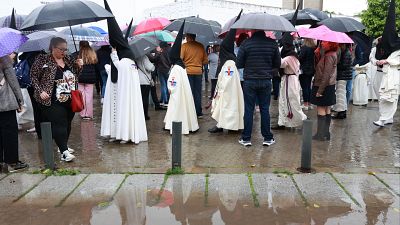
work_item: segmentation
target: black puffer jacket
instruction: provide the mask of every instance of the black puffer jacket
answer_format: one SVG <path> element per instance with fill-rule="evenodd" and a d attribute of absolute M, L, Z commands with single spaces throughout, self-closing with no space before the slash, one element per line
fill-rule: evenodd
<path fill-rule="evenodd" d="M 352 80 L 352 57 L 351 53 L 349 49 L 345 49 L 347 50 L 341 52 L 340 61 L 338 62 L 337 69 L 337 80 Z"/>
<path fill-rule="evenodd" d="M 308 75 L 313 76 L 315 72 L 314 58 L 314 54 L 315 48 L 310 47 L 303 45 L 305 46 L 302 46 L 300 51 L 299 58 L 300 63 L 303 76 L 304 75 Z"/>
<path fill-rule="evenodd" d="M 79 83 L 88 84 L 95 84 L 97 81 L 98 77 L 98 73 L 96 64 L 87 64 L 89 65 L 84 65 L 81 72 L 78 77 L 78 81 Z"/>
<path fill-rule="evenodd" d="M 237 68 L 244 68 L 244 80 L 253 80 L 272 79 L 275 70 L 280 68 L 281 60 L 279 49 L 277 43 L 273 40 L 266 37 L 264 31 L 256 32 L 252 37 L 241 44 L 238 54 L 236 64 Z"/>

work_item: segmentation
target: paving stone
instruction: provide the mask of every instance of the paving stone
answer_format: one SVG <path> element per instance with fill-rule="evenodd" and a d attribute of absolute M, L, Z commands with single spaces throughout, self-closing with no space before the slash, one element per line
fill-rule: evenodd
<path fill-rule="evenodd" d="M 65 197 L 83 180 L 86 175 L 81 174 L 74 176 L 53 176 L 49 177 L 38 185 L 37 187 L 21 199 L 18 203 L 21 204 L 44 204 L 52 206 L 59 204 L 61 200 Z"/>
<path fill-rule="evenodd" d="M 7 203 L 8 203 L 17 198 L 33 187 L 35 185 L 45 178 L 45 176 L 44 175 L 22 174 L 13 174 L 9 176 L 0 181 L 0 204 Z"/>
<path fill-rule="evenodd" d="M 181 198 L 184 204 L 190 199 L 188 198 L 195 199 L 201 203 L 203 203 L 205 199 L 205 191 L 206 181 L 205 174 L 188 174 L 190 175 L 185 175 L 169 176 L 166 184 L 164 190 L 167 190 L 173 192 L 175 198 Z"/>
<path fill-rule="evenodd" d="M 300 195 L 297 190 L 290 177 L 282 175 L 279 176 L 275 174 L 252 174 L 254 187 L 260 206 L 267 206 L 270 208 L 276 208 L 299 207 L 303 207 L 304 205 Z"/>
<path fill-rule="evenodd" d="M 380 182 L 374 177 L 370 175 L 366 174 L 343 174 L 335 173 L 334 175 L 339 181 L 354 198 L 360 203 L 363 208 L 367 207 L 380 207 L 383 205 L 390 204 L 394 203 L 398 198 Z"/>
<path fill-rule="evenodd" d="M 378 176 L 380 178 L 394 190 L 396 194 L 400 195 L 400 174 L 376 174 L 376 176 Z"/>
<path fill-rule="evenodd" d="M 86 201 L 91 202 L 101 202 L 109 200 L 115 192 L 126 175 L 120 174 L 90 174 L 86 179 L 71 195 L 63 205 L 75 204 L 74 203 Z"/>
<path fill-rule="evenodd" d="M 0 180 L 5 177 L 6 177 L 6 174 L 0 174 Z"/>
<path fill-rule="evenodd" d="M 315 204 L 322 207 L 324 206 L 329 207 L 350 207 L 353 202 L 347 195 L 336 183 L 329 174 L 323 173 L 316 174 L 295 174 L 294 178 L 300 189 L 304 195 L 307 200 L 309 204 L 313 205 Z"/>

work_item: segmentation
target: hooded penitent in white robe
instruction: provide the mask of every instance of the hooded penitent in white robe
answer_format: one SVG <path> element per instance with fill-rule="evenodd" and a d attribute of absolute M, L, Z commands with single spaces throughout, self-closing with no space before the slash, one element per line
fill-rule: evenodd
<path fill-rule="evenodd" d="M 366 72 L 368 65 L 367 63 L 366 65 L 360 66 L 357 65 L 355 68 L 357 74 L 353 82 L 353 104 L 356 105 L 367 105 L 368 103 L 369 94 L 368 79 Z"/>
<path fill-rule="evenodd" d="M 223 66 L 218 76 L 218 80 L 216 88 L 216 95 L 212 103 L 212 118 L 217 121 L 217 127 L 229 130 L 238 130 L 244 128 L 244 123 L 243 119 L 244 115 L 244 102 L 243 93 L 240 82 L 240 74 L 236 66 L 234 61 L 228 59 Z"/>
<path fill-rule="evenodd" d="M 284 73 L 282 77 L 280 86 L 279 105 L 279 116 L 278 125 L 288 127 L 296 127 L 300 126 L 307 117 L 303 112 L 301 107 L 300 96 L 300 90 L 299 73 L 300 63 L 296 57 L 292 56 L 288 56 L 283 58 L 281 62 L 281 66 L 284 70 Z"/>
<path fill-rule="evenodd" d="M 397 50 L 390 55 L 387 59 L 388 64 L 385 64 L 383 68 L 383 75 L 379 91 L 379 108 L 380 116 L 379 120 L 384 121 L 388 120 L 392 120 L 397 108 L 398 101 L 400 92 L 400 50 Z"/>
<path fill-rule="evenodd" d="M 101 132 L 101 136 L 104 137 L 115 139 L 116 137 L 116 122 L 117 108 L 118 110 L 117 103 L 117 93 L 118 87 L 117 83 L 113 83 L 111 80 L 111 67 L 109 64 L 105 64 L 105 69 L 108 75 L 103 103 L 102 109 Z"/>
<path fill-rule="evenodd" d="M 148 139 L 142 101 L 140 86 L 138 71 L 135 62 L 128 58 L 122 58 L 120 61 L 116 52 L 111 52 L 111 58 L 118 71 L 117 94 L 117 106 L 118 108 L 116 118 L 116 140 L 131 141 L 136 144 L 143 141 L 147 141 Z"/>
<path fill-rule="evenodd" d="M 196 131 L 199 129 L 194 102 L 187 74 L 185 69 L 178 65 L 174 65 L 171 70 L 167 83 L 167 86 L 170 93 L 170 98 L 167 111 L 164 120 L 165 125 L 165 129 L 169 130 L 172 135 L 172 122 L 176 121 L 177 122 L 182 121 L 182 134 L 189 134 L 190 131 Z"/>

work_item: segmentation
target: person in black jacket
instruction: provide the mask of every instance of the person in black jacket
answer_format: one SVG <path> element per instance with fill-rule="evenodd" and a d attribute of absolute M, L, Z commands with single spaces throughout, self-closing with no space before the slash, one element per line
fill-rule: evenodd
<path fill-rule="evenodd" d="M 80 116 L 85 120 L 89 120 L 93 118 L 93 93 L 94 85 L 97 81 L 98 72 L 97 69 L 97 65 L 98 61 L 97 56 L 94 50 L 90 46 L 88 41 L 82 41 L 79 43 L 80 47 L 78 58 L 83 60 L 83 65 L 81 73 L 78 76 L 78 89 L 82 92 L 84 101 L 84 109 L 80 112 Z"/>
<path fill-rule="evenodd" d="M 107 73 L 104 66 L 107 64 L 110 64 L 111 66 L 111 57 L 110 59 L 111 50 L 109 45 L 105 45 L 107 46 L 101 46 L 101 48 L 97 50 L 96 54 L 97 54 L 98 63 L 97 66 L 97 70 L 99 71 L 101 88 L 101 98 L 103 99 L 104 97 L 106 86 L 108 74 Z"/>
<path fill-rule="evenodd" d="M 169 99 L 169 95 L 167 87 L 167 82 L 169 75 L 169 71 L 171 67 L 171 63 L 168 55 L 171 48 L 167 43 L 162 41 L 161 43 L 160 41 L 160 47 L 157 52 L 156 52 L 154 61 L 156 69 L 156 72 L 158 76 L 160 83 L 161 94 L 160 105 L 163 106 L 167 106 L 168 104 Z"/>
<path fill-rule="evenodd" d="M 303 94 L 303 109 L 306 110 L 311 109 L 310 98 L 311 100 L 311 83 L 315 72 L 314 63 L 314 52 L 316 48 L 316 45 L 313 39 L 305 39 L 304 44 L 301 48 L 299 56 L 300 66 L 302 72 L 299 77 L 299 79 Z"/>
<path fill-rule="evenodd" d="M 261 132 L 264 138 L 263 145 L 268 146 L 275 143 L 270 127 L 270 119 L 269 108 L 271 96 L 271 80 L 273 77 L 274 71 L 280 68 L 281 62 L 281 58 L 278 46 L 276 42 L 273 39 L 267 38 L 264 31 L 256 31 L 253 36 L 244 42 L 241 46 L 238 53 L 236 65 L 238 69 L 244 68 L 244 79 L 243 88 L 245 108 L 244 121 L 244 128 L 239 143 L 245 146 L 251 146 L 251 136 L 253 124 L 253 114 L 255 106 L 255 100 L 258 99 L 261 116 Z"/>
<path fill-rule="evenodd" d="M 348 81 L 352 80 L 353 67 L 352 64 L 352 55 L 350 51 L 350 46 L 347 44 L 340 44 L 340 59 L 337 66 L 337 74 L 336 97 L 336 103 L 332 109 L 338 113 L 332 116 L 333 119 L 345 119 L 346 117 L 347 105 L 348 103 L 346 95 L 346 88 Z"/>

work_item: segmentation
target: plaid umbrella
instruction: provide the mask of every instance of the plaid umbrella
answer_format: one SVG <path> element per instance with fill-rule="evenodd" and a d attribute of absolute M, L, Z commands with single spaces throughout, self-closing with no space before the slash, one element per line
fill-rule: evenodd
<path fill-rule="evenodd" d="M 1 17 L 0 20 L 0 27 L 10 27 L 11 20 L 12 16 L 10 14 L 9 16 Z M 26 15 L 19 15 L 15 13 L 15 16 L 16 28 L 19 30 L 24 21 L 26 17 Z"/>
<path fill-rule="evenodd" d="M 2 57 L 6 55 L 8 55 L 15 51 L 24 43 L 29 39 L 19 31 L 9 28 L 0 28 L 0 57 Z"/>
<path fill-rule="evenodd" d="M 68 36 L 72 39 L 72 35 L 73 34 L 75 41 L 91 41 L 96 42 L 105 41 L 105 38 L 102 34 L 97 31 L 90 28 L 84 27 L 72 27 L 72 28 L 67 28 L 61 31 L 60 33 L 61 33 Z M 71 29 L 72 30 L 72 34 L 71 33 Z"/>

